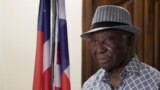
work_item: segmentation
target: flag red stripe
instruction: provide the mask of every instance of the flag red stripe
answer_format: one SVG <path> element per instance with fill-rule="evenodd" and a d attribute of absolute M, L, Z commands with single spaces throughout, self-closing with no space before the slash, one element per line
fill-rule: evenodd
<path fill-rule="evenodd" d="M 45 71 L 43 74 L 43 90 L 51 90 L 51 67 L 50 67 L 46 70 Z"/>
<path fill-rule="evenodd" d="M 61 88 L 55 87 L 55 89 L 53 90 L 63 90 Z"/>
<path fill-rule="evenodd" d="M 62 90 L 70 90 L 70 81 L 66 75 L 65 72 L 63 72 L 61 77 L 62 85 Z"/>
<path fill-rule="evenodd" d="M 36 52 L 35 67 L 34 73 L 33 86 L 33 90 L 42 90 L 42 80 L 43 66 L 42 68 L 43 64 L 43 46 L 44 38 L 43 40 L 44 37 L 43 32 L 38 31 L 37 34 L 37 45 Z"/>

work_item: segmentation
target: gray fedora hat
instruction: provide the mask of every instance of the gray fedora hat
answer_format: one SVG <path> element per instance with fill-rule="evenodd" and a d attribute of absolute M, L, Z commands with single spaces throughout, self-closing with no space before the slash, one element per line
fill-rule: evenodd
<path fill-rule="evenodd" d="M 131 16 L 127 9 L 123 8 L 123 7 L 112 5 L 103 5 L 105 6 L 100 6 L 97 8 L 93 18 L 91 26 L 89 31 L 85 32 L 82 34 L 81 35 L 82 39 L 89 39 L 92 33 L 95 32 L 104 30 L 113 29 L 118 29 L 126 31 L 134 34 L 134 35 L 138 34 L 139 30 L 139 28 L 135 26 L 132 25 L 132 23 Z"/>

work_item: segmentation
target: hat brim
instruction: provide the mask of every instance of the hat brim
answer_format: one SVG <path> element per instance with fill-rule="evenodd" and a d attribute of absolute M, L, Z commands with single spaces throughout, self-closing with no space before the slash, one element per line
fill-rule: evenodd
<path fill-rule="evenodd" d="M 120 25 L 120 26 L 106 27 L 101 27 L 92 29 L 87 32 L 86 32 L 82 34 L 81 35 L 82 39 L 89 40 L 93 32 L 96 32 L 110 29 L 118 29 L 126 31 L 131 33 L 135 35 L 137 35 L 139 32 L 139 28 L 131 25 Z"/>

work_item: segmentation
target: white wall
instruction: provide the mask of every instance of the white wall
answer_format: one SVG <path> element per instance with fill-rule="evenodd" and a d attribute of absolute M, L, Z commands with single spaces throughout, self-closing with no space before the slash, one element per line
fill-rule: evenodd
<path fill-rule="evenodd" d="M 4 69 L 3 70 L 4 66 L 3 67 L 4 63 L 3 58 L 3 54 L 2 41 L 1 43 L 2 39 L 2 21 L 1 23 L 2 19 L 2 12 L 1 14 L 2 10 L 2 6 L 0 2 L 0 75 L 3 77 L 0 77 L 0 90 L 3 90 L 3 80 L 4 74 L 3 76 L 4 71 L 3 73 Z"/>
<path fill-rule="evenodd" d="M 37 25 L 37 17 L 39 4 L 39 0 L 0 0 L 0 90 L 32 90 L 33 73 L 34 69 L 35 57 L 36 39 Z M 66 0 L 66 10 L 68 25 L 69 51 L 70 49 L 70 68 L 71 86 L 72 90 L 80 90 L 81 86 L 81 40 L 80 36 L 81 32 L 81 8 L 82 4 L 81 0 Z"/>
<path fill-rule="evenodd" d="M 69 34 L 68 32 L 69 42 L 70 58 L 70 67 L 71 71 L 70 74 L 71 80 L 71 84 L 72 90 L 80 90 L 81 88 L 81 40 L 80 35 L 82 31 L 81 19 L 82 15 L 82 0 L 66 0 L 66 11 L 68 24 L 68 28 Z"/>

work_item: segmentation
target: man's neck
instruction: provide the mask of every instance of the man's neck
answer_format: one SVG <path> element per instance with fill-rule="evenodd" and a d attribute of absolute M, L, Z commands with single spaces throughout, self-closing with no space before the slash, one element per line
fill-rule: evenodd
<path fill-rule="evenodd" d="M 110 83 L 112 88 L 117 88 L 119 85 L 121 81 L 121 73 L 123 69 L 124 68 L 117 68 L 119 69 L 115 69 L 109 72 L 108 71 L 109 79 Z"/>
<path fill-rule="evenodd" d="M 123 69 L 122 67 L 119 68 L 111 70 L 107 73 L 109 73 L 109 76 L 116 75 L 120 75 Z"/>
<path fill-rule="evenodd" d="M 123 62 L 123 66 L 122 64 L 121 66 L 108 71 L 109 78 L 111 85 L 113 88 L 117 88 L 119 85 L 121 81 L 121 76 L 122 72 L 125 67 L 129 62 L 131 60 L 133 56 L 132 56 L 125 61 L 127 62 Z"/>

